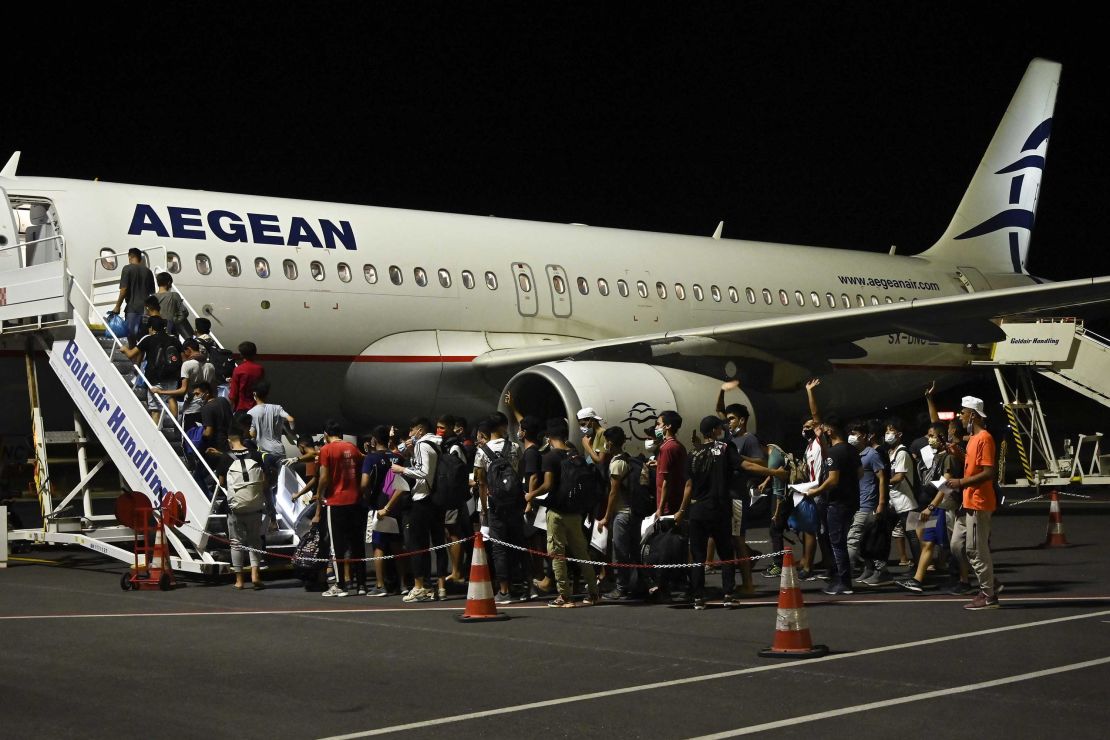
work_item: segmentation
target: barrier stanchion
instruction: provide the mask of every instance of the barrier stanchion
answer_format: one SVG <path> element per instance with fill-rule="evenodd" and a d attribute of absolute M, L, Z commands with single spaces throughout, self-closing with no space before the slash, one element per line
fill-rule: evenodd
<path fill-rule="evenodd" d="M 826 655 L 830 651 L 826 645 L 813 645 L 804 608 L 804 603 L 795 572 L 792 548 L 787 547 L 784 555 L 776 620 L 776 630 L 772 646 L 759 652 L 759 657 L 792 658 L 808 658 Z"/>
<path fill-rule="evenodd" d="M 490 621 L 502 621 L 510 619 L 509 615 L 497 612 L 493 589 L 482 533 L 477 533 L 474 538 L 474 545 L 466 605 L 463 614 L 457 616 L 458 621 L 466 623 Z"/>

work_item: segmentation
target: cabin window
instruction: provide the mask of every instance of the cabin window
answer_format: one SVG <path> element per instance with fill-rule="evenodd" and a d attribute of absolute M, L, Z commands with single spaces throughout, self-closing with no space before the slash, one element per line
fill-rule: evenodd
<path fill-rule="evenodd" d="M 658 281 L 656 285 L 657 294 L 660 299 L 667 299 L 667 289 L 664 283 Z"/>
<path fill-rule="evenodd" d="M 811 292 L 810 296 L 812 305 L 816 308 L 821 308 L 821 303 L 819 295 L 815 292 Z"/>
<path fill-rule="evenodd" d="M 552 276 L 552 284 L 556 293 L 561 295 L 566 293 L 566 283 L 563 277 L 559 275 Z"/>
<path fill-rule="evenodd" d="M 880 301 L 878 297 L 874 295 L 870 296 L 870 301 L 871 305 L 876 306 L 880 305 Z"/>
<path fill-rule="evenodd" d="M 745 292 L 746 298 L 749 304 L 755 304 L 756 300 L 756 295 L 754 289 L 750 287 L 746 287 Z"/>
<path fill-rule="evenodd" d="M 590 289 L 589 282 L 586 278 L 582 277 L 578 277 L 576 282 L 579 290 L 580 294 L 584 295 L 588 295 Z"/>
<path fill-rule="evenodd" d="M 352 277 L 352 272 L 350 266 L 346 263 L 341 262 L 337 266 L 337 275 L 342 282 L 347 283 L 351 281 Z"/>
<path fill-rule="evenodd" d="M 400 286 L 403 282 L 403 275 L 401 269 L 395 265 L 391 265 L 388 270 L 391 283 L 395 285 Z"/>
<path fill-rule="evenodd" d="M 737 289 L 733 286 L 729 286 L 728 291 L 729 298 L 732 303 L 739 303 L 739 293 Z"/>
<path fill-rule="evenodd" d="M 836 303 L 835 296 L 831 293 L 826 293 L 826 302 L 829 308 L 836 308 Z"/>
<path fill-rule="evenodd" d="M 597 282 L 598 292 L 603 296 L 608 296 L 610 292 L 608 283 L 605 279 L 601 278 Z"/>
<path fill-rule="evenodd" d="M 522 292 L 529 293 L 532 289 L 531 280 L 526 273 L 518 273 L 518 284 Z"/>
<path fill-rule="evenodd" d="M 852 308 L 851 300 L 848 295 L 842 293 L 841 300 L 842 306 L 846 309 Z"/>
<path fill-rule="evenodd" d="M 107 270 L 115 270 L 118 265 L 117 259 L 112 249 L 110 248 L 101 248 L 100 253 L 101 257 L 100 262 L 102 267 Z"/>
<path fill-rule="evenodd" d="M 805 307 L 805 298 L 804 294 L 800 291 L 795 290 L 795 298 L 796 302 L 799 307 Z"/>
<path fill-rule="evenodd" d="M 283 271 L 286 278 L 290 280 L 295 280 L 298 276 L 298 268 L 296 262 L 290 259 L 283 260 Z"/>
<path fill-rule="evenodd" d="M 485 274 L 485 284 L 489 290 L 496 290 L 498 286 L 497 278 L 495 274 L 491 271 L 487 271 Z"/>
<path fill-rule="evenodd" d="M 899 297 L 898 300 L 900 302 L 906 302 L 906 298 L 903 296 L 904 297 Z"/>
<path fill-rule="evenodd" d="M 860 307 L 866 307 L 866 301 L 862 295 L 857 294 L 856 298 L 857 306 Z"/>
<path fill-rule="evenodd" d="M 270 273 L 270 268 L 268 262 L 265 258 L 256 258 L 254 261 L 254 266 L 257 276 L 264 279 L 269 277 Z"/>
<path fill-rule="evenodd" d="M 680 283 L 676 283 L 674 286 L 675 296 L 680 300 L 685 300 L 686 296 L 686 293 L 684 285 Z"/>
<path fill-rule="evenodd" d="M 378 280 L 378 276 L 375 265 L 370 264 L 364 264 L 363 271 L 365 281 L 369 284 L 376 284 Z"/>
<path fill-rule="evenodd" d="M 233 256 L 228 256 L 225 260 L 226 269 L 228 274 L 233 277 L 238 277 L 241 273 L 241 267 L 239 259 Z"/>
<path fill-rule="evenodd" d="M 179 255 L 173 252 L 167 252 L 167 270 L 173 274 L 180 274 L 182 267 Z M 113 267 L 108 269 L 114 269 L 114 263 Z M 102 250 L 102 255 L 103 253 L 105 250 Z"/>
<path fill-rule="evenodd" d="M 414 270 L 414 279 L 418 287 L 426 287 L 428 283 L 428 277 L 424 268 L 420 267 L 416 267 Z"/>
<path fill-rule="evenodd" d="M 884 301 L 888 304 L 892 304 L 894 301 L 889 295 L 884 297 Z"/>
<path fill-rule="evenodd" d="M 695 297 L 698 301 L 702 301 L 704 299 L 704 295 L 702 287 L 698 284 L 693 284 L 693 292 Z"/>
<path fill-rule="evenodd" d="M 325 278 L 325 270 L 323 264 L 318 261 L 312 261 L 310 264 L 310 274 L 313 279 L 317 281 L 323 281 Z"/>
<path fill-rule="evenodd" d="M 716 285 L 711 285 L 711 296 L 715 302 L 721 302 L 721 293 L 720 288 Z"/>
<path fill-rule="evenodd" d="M 211 263 L 209 257 L 203 254 L 198 254 L 195 259 L 196 268 L 199 274 L 204 275 L 209 275 L 211 272 Z"/>
<path fill-rule="evenodd" d="M 461 274 L 463 284 L 466 289 L 473 289 L 475 286 L 475 280 L 473 274 L 468 270 L 464 270 Z"/>
<path fill-rule="evenodd" d="M 629 288 L 627 282 L 620 278 L 617 282 L 617 286 L 618 292 L 621 296 L 627 298 L 629 295 Z"/>
<path fill-rule="evenodd" d="M 438 277 L 442 288 L 450 288 L 452 283 L 451 276 L 447 269 L 440 268 L 438 271 Z"/>
<path fill-rule="evenodd" d="M 641 280 L 642 281 L 637 281 L 637 292 L 641 298 L 648 298 L 648 290 L 647 286 L 645 282 Z"/>
<path fill-rule="evenodd" d="M 762 291 L 762 295 L 765 305 L 773 305 L 773 299 L 772 294 L 770 290 L 765 287 Z"/>

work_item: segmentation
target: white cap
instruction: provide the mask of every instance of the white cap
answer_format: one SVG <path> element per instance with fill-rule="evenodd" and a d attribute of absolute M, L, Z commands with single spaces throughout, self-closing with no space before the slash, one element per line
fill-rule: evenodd
<path fill-rule="evenodd" d="M 578 420 L 596 419 L 601 423 L 603 420 L 592 407 L 587 407 L 578 411 L 577 416 Z"/>
<path fill-rule="evenodd" d="M 970 409 L 978 413 L 981 417 L 986 418 L 986 415 L 984 409 L 984 402 L 980 399 L 973 396 L 964 396 L 961 401 L 961 408 Z"/>

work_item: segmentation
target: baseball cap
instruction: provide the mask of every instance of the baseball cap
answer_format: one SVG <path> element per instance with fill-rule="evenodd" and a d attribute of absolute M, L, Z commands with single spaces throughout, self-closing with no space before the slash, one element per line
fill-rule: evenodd
<path fill-rule="evenodd" d="M 978 413 L 981 417 L 986 418 L 983 400 L 973 396 L 964 396 L 961 400 L 961 408 L 965 408 L 970 409 Z"/>
<path fill-rule="evenodd" d="M 596 413 L 596 411 L 591 407 L 586 407 L 578 411 L 577 415 L 577 419 L 581 421 L 589 419 L 595 419 L 601 422 L 603 421 L 602 417 Z"/>

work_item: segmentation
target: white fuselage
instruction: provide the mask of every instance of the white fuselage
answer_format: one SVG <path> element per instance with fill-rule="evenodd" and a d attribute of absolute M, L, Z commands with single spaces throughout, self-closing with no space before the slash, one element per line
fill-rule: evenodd
<path fill-rule="evenodd" d="M 626 336 L 790 314 L 837 311 L 849 306 L 949 295 L 992 286 L 976 272 L 919 258 L 830 249 L 206 192 L 21 176 L 0 182 L 13 203 L 42 197 L 54 203 L 70 269 L 82 285 L 89 285 L 101 250 L 148 249 L 153 265 L 169 264 L 176 285 L 197 311 L 212 318 L 215 333 L 227 347 L 254 340 L 274 384 L 274 398 L 315 419 L 339 414 L 360 424 L 444 411 L 474 415 L 494 408 L 504 376 L 488 377 L 470 368 L 470 360 L 486 351 L 549 342 Z M 839 362 L 833 402 L 848 403 L 857 388 L 868 388 L 852 405 L 872 409 L 917 393 L 917 381 L 964 371 L 968 359 L 962 346 L 938 344 L 877 329 L 877 337 L 862 342 L 867 358 Z M 96 279 L 119 275 L 122 258 L 113 271 L 97 266 Z M 1005 285 L 1032 283 L 1025 275 L 1013 275 Z"/>

